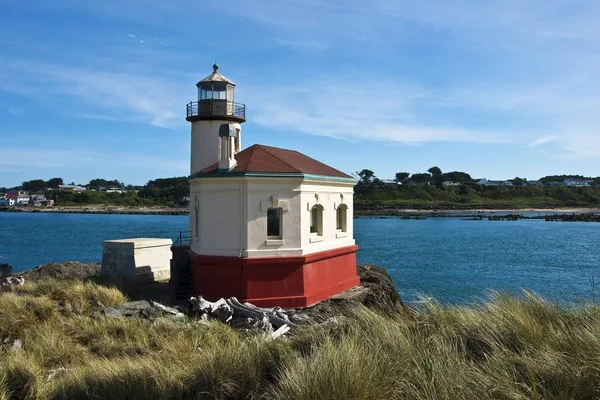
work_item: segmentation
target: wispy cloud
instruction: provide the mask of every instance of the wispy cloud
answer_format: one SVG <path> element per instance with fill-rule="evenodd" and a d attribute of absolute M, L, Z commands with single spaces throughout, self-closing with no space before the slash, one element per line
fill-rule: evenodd
<path fill-rule="evenodd" d="M 537 147 L 545 144 L 550 142 L 558 140 L 560 138 L 557 136 L 545 136 L 536 139 L 529 143 L 530 148 L 531 147 Z"/>
<path fill-rule="evenodd" d="M 70 97 L 84 103 L 78 103 L 75 110 L 71 109 L 65 110 L 70 113 L 82 116 L 98 116 L 97 111 L 104 112 L 103 118 L 134 120 L 141 122 L 147 122 L 154 126 L 172 129 L 185 124 L 180 115 L 181 100 L 189 90 L 186 80 L 177 81 L 167 76 L 140 70 L 130 70 L 124 69 L 113 71 L 106 68 L 75 67 L 59 64 L 41 63 L 19 60 L 12 61 L 8 60 L 0 74 L 12 78 L 4 81 L 8 84 L 0 84 L 0 88 L 27 96 L 33 96 L 38 100 L 46 98 L 49 103 L 56 104 L 56 96 Z M 31 91 L 32 86 L 35 90 Z"/>

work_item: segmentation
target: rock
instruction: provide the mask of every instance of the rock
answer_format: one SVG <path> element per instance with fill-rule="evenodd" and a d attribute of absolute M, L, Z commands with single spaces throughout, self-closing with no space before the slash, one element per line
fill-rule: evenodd
<path fill-rule="evenodd" d="M 124 318 L 124 316 L 122 312 L 114 308 L 110 307 L 103 309 L 101 314 L 107 317 L 112 318 Z"/>
<path fill-rule="evenodd" d="M 100 271 L 100 265 L 95 263 L 87 264 L 76 261 L 67 261 L 65 262 L 44 264 L 22 273 L 23 277 L 28 280 L 37 280 L 47 278 L 52 278 L 61 280 L 70 279 L 83 279 L 91 277 L 98 276 Z"/>
<path fill-rule="evenodd" d="M 404 310 L 405 308 L 401 300 L 399 293 L 387 271 L 383 268 L 372 265 L 358 265 L 358 273 L 362 286 L 369 289 L 364 299 L 361 301 L 365 306 L 387 314 L 393 314 Z"/>
<path fill-rule="evenodd" d="M 21 350 L 22 347 L 22 343 L 20 339 L 15 339 L 13 342 L 10 350 L 13 352 L 17 352 L 17 351 Z"/>
<path fill-rule="evenodd" d="M 133 316 L 137 316 L 147 318 L 152 317 L 153 311 L 151 304 L 145 300 L 140 300 L 127 303 L 121 304 L 115 307 L 115 309 L 121 312 L 123 316 L 128 317 Z"/>
<path fill-rule="evenodd" d="M 392 280 L 387 271 L 383 268 L 371 265 L 357 265 L 357 271 L 360 278 L 361 285 L 341 293 L 305 309 L 305 313 L 310 317 L 322 321 L 324 316 L 338 314 L 342 314 L 344 310 L 356 304 L 362 304 L 366 307 L 382 313 L 390 315 L 402 312 L 408 312 L 408 310 L 403 304 L 399 294 Z"/>
<path fill-rule="evenodd" d="M 160 311 L 165 314 L 166 314 L 169 319 L 183 319 L 185 318 L 185 314 L 181 313 L 181 312 L 174 308 L 165 306 L 157 302 L 152 301 L 152 307 L 159 311 Z"/>

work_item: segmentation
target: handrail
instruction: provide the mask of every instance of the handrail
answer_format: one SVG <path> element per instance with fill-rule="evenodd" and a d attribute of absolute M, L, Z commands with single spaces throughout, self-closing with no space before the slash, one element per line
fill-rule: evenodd
<path fill-rule="evenodd" d="M 180 233 L 179 231 L 179 235 L 173 242 L 173 243 L 172 247 L 183 246 L 187 246 L 191 245 L 192 231 L 181 231 Z"/>
<path fill-rule="evenodd" d="M 246 115 L 245 111 L 246 107 L 245 104 L 232 102 L 231 101 L 215 99 L 209 99 L 205 100 L 193 101 L 187 104 L 186 109 L 186 113 L 187 117 L 202 117 L 225 116 L 233 117 L 243 119 L 245 119 Z"/>

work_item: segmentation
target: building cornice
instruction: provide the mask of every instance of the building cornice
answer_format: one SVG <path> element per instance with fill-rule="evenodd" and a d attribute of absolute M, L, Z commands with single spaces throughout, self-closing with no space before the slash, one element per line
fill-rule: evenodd
<path fill-rule="evenodd" d="M 263 173 L 241 172 L 220 172 L 216 173 L 199 173 L 191 174 L 188 178 L 191 182 L 200 179 L 209 179 L 252 178 L 266 178 L 270 179 L 275 178 L 285 179 L 296 178 L 304 180 L 322 182 L 342 183 L 355 185 L 358 181 L 353 178 L 347 178 L 301 173 Z"/>

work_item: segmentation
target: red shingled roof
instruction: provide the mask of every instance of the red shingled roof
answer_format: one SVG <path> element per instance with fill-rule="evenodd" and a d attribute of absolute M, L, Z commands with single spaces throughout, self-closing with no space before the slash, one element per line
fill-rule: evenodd
<path fill-rule="evenodd" d="M 299 173 L 319 175 L 344 178 L 353 178 L 348 175 L 316 160 L 296 151 L 278 148 L 256 144 L 234 155 L 238 164 L 229 172 L 238 173 Z M 214 173 L 218 172 L 218 162 L 200 171 L 200 173 Z"/>

